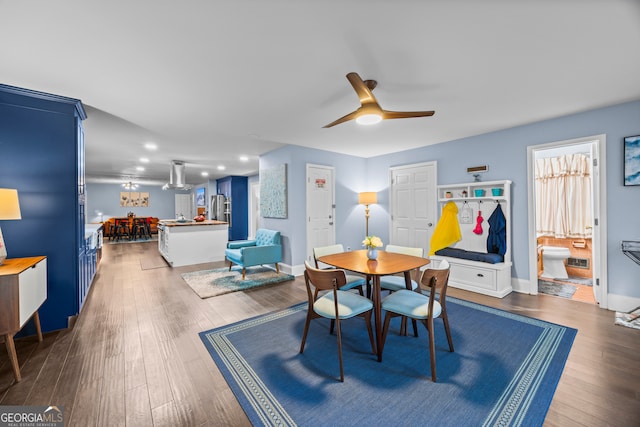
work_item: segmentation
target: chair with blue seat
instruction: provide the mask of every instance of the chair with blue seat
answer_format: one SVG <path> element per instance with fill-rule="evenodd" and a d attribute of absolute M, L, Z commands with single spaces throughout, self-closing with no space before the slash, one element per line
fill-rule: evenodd
<path fill-rule="evenodd" d="M 229 267 L 229 272 L 235 263 L 242 268 L 242 279 L 245 279 L 247 267 L 268 264 L 275 264 L 276 273 L 279 273 L 279 267 L 278 263 L 282 261 L 282 255 L 281 236 L 279 231 L 264 229 L 257 229 L 255 239 L 249 240 L 241 240 L 228 242 L 225 252 L 226 259 L 230 262 Z"/>
<path fill-rule="evenodd" d="M 436 383 L 436 363 L 435 350 L 434 319 L 440 317 L 443 321 L 450 352 L 454 352 L 454 348 L 446 308 L 446 295 L 450 270 L 448 262 L 444 259 L 434 268 L 429 268 L 424 271 L 420 282 L 421 286 L 429 291 L 429 295 L 423 294 L 420 289 L 415 291 L 404 289 L 392 293 L 382 301 L 382 310 L 386 311 L 382 336 L 381 352 L 383 352 L 391 318 L 401 316 L 419 320 L 424 324 L 428 331 L 429 349 L 432 381 Z M 417 337 L 417 331 L 414 332 Z"/>
<path fill-rule="evenodd" d="M 327 246 L 313 248 L 313 252 L 316 270 L 320 268 L 318 258 L 328 255 L 345 252 L 342 244 L 336 244 Z M 364 277 L 352 274 L 346 274 L 346 284 L 340 290 L 344 291 L 356 288 L 358 289 L 360 295 L 364 296 L 363 287 L 367 284 Z"/>
<path fill-rule="evenodd" d="M 381 290 L 387 290 L 391 292 L 406 289 L 406 284 L 404 276 L 395 275 L 397 276 L 384 276 L 380 277 L 380 286 Z M 399 246 L 390 244 L 386 246 L 385 251 L 388 252 L 398 253 L 408 255 L 419 257 L 423 257 L 424 252 L 423 248 Z M 417 268 L 411 282 L 412 290 L 417 290 L 421 272 Z"/>
<path fill-rule="evenodd" d="M 341 321 L 359 316 L 365 319 L 371 346 L 372 353 L 376 354 L 371 321 L 373 306 L 372 300 L 351 292 L 339 290 L 347 284 L 344 270 L 338 269 L 330 269 L 324 270 L 313 268 L 305 259 L 305 282 L 308 298 L 308 309 L 299 353 L 303 353 L 311 319 L 324 318 L 331 320 L 331 334 L 334 324 L 336 329 L 340 370 L 340 381 L 344 383 L 344 374 L 342 352 Z"/>

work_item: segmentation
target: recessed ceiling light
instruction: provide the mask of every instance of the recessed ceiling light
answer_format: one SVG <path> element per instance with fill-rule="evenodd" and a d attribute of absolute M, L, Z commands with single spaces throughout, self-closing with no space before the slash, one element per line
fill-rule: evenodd
<path fill-rule="evenodd" d="M 240 160 L 244 162 L 248 161 L 249 160 L 248 156 L 242 155 L 241 157 L 240 155 Z"/>
<path fill-rule="evenodd" d="M 139 171 L 144 171 L 145 169 L 144 167 L 140 166 L 136 166 L 136 170 Z"/>
<path fill-rule="evenodd" d="M 209 174 L 209 173 L 205 171 L 202 171 L 201 174 L 201 176 L 205 177 L 210 175 Z"/>
<path fill-rule="evenodd" d="M 216 168 L 221 171 L 226 169 L 227 168 L 223 165 L 220 165 Z"/>
<path fill-rule="evenodd" d="M 147 143 L 143 146 L 147 149 L 150 150 L 156 150 L 158 148 L 156 144 L 154 143 Z"/>
<path fill-rule="evenodd" d="M 150 162 L 149 158 L 143 157 L 139 158 L 139 160 L 141 163 L 148 163 Z"/>

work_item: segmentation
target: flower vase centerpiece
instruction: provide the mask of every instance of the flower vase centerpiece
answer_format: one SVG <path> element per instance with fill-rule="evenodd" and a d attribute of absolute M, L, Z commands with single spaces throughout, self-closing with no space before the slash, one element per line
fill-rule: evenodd
<path fill-rule="evenodd" d="M 370 260 L 376 260 L 378 255 L 377 248 L 382 247 L 383 243 L 379 237 L 375 236 L 368 236 L 362 241 L 363 246 L 367 248 L 367 258 Z"/>

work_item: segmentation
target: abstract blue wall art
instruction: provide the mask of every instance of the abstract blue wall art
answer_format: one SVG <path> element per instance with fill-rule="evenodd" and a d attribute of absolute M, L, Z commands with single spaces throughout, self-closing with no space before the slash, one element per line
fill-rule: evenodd
<path fill-rule="evenodd" d="M 636 136 L 624 137 L 624 185 L 629 186 L 640 185 L 640 135 Z"/>
<path fill-rule="evenodd" d="M 260 206 L 261 216 L 267 218 L 287 218 L 287 183 L 286 164 L 282 164 L 274 168 L 261 170 L 260 173 Z"/>

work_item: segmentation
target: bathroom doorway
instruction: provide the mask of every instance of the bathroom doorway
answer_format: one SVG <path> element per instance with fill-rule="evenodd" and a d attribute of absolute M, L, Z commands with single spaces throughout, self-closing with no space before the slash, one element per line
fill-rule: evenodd
<path fill-rule="evenodd" d="M 600 304 L 601 308 L 606 308 L 606 276 L 600 273 L 606 270 L 606 250 L 601 243 L 604 239 L 604 201 L 600 189 L 604 188 L 604 151 L 605 135 L 590 137 L 533 146 L 528 148 L 530 273 L 530 294 L 542 293 L 593 304 Z"/>

